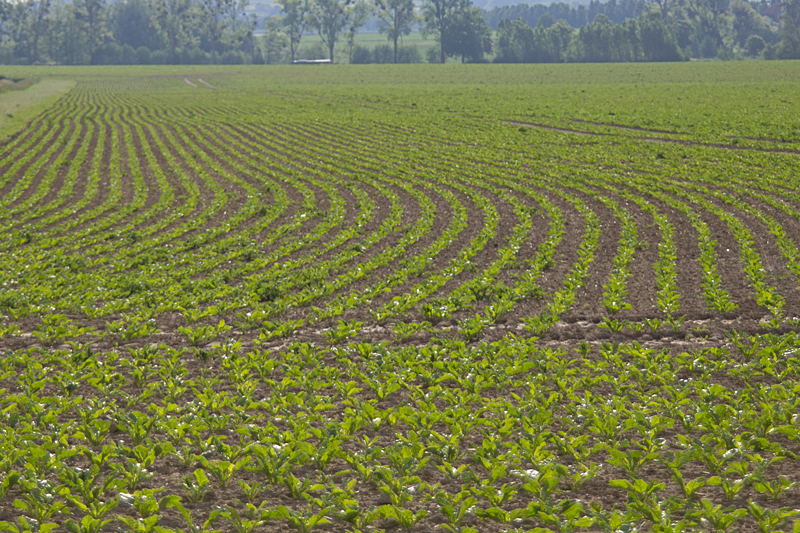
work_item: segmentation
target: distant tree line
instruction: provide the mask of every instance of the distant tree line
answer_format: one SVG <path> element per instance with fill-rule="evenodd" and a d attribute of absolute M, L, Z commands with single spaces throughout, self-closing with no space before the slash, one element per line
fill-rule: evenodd
<path fill-rule="evenodd" d="M 778 5 L 737 0 L 611 0 L 603 4 L 593 0 L 588 7 L 571 7 L 564 3 L 507 6 L 486 12 L 474 7 L 471 0 L 424 0 L 416 6 L 414 0 L 278 0 L 280 14 L 260 21 L 247 10 L 249 0 L 0 0 L 0 64 L 58 63 L 63 64 L 198 64 L 287 63 L 299 58 L 301 39 L 314 32 L 320 36 L 316 46 L 305 47 L 305 54 L 334 59 L 337 48 L 352 63 L 412 63 L 424 60 L 416 48 L 402 45 L 403 37 L 416 30 L 437 42 L 424 59 L 443 63 L 450 57 L 466 62 L 484 62 L 491 53 L 497 62 L 525 62 L 670 61 L 696 57 L 718 57 L 724 59 L 759 56 L 768 59 L 800 58 L 800 34 L 794 21 L 800 20 L 800 0 L 789 0 Z M 356 35 L 370 19 L 377 22 L 387 44 L 370 49 L 357 45 Z M 265 33 L 256 37 L 255 28 L 263 26 Z"/>
<path fill-rule="evenodd" d="M 115 2 L 104 0 L 20 0 L 12 1 L 2 0 L 0 4 L 0 62 L 7 64 L 55 63 L 71 65 L 90 64 L 184 64 L 257 62 L 260 57 L 260 47 L 254 38 L 255 18 L 245 14 L 246 0 L 127 0 Z"/>
<path fill-rule="evenodd" d="M 429 62 L 445 62 L 448 57 L 460 57 L 462 61 L 483 61 L 485 54 L 492 52 L 492 30 L 485 20 L 483 10 L 473 7 L 471 0 L 424 0 L 418 10 L 412 0 L 279 0 L 283 17 L 268 20 L 266 41 L 271 63 L 273 55 L 280 57 L 281 46 L 288 48 L 290 62 L 295 60 L 302 37 L 308 29 L 315 29 L 327 49 L 327 56 L 333 60 L 335 44 L 341 38 L 347 43 L 349 61 L 355 63 L 410 63 L 422 61 L 419 52 L 413 48 L 401 46 L 402 37 L 417 29 L 424 35 L 435 39 L 438 46 L 427 57 Z M 371 16 L 377 17 L 380 32 L 386 35 L 388 45 L 369 50 L 355 44 L 355 35 Z"/>
<path fill-rule="evenodd" d="M 657 13 L 648 13 L 637 20 L 633 19 L 614 25 L 606 15 L 599 14 L 591 24 L 583 26 L 576 32 L 562 19 L 548 26 L 542 18 L 535 29 L 518 19 L 513 21 L 503 19 L 498 26 L 495 62 L 526 63 L 581 62 L 679 61 L 685 59 L 673 35 Z"/>
<path fill-rule="evenodd" d="M 696 0 L 690 3 L 679 0 L 654 0 L 649 3 L 630 0 L 612 0 L 606 3 L 591 2 L 588 7 L 571 7 L 565 3 L 539 4 L 521 4 L 496 8 L 486 12 L 486 21 L 497 30 L 495 61 L 526 62 L 666 61 L 695 58 L 741 59 L 747 57 L 761 57 L 765 59 L 800 59 L 800 35 L 795 21 L 800 20 L 800 0 L 770 3 L 741 0 Z"/>
<path fill-rule="evenodd" d="M 203 64 L 278 63 L 296 60 L 303 36 L 313 32 L 319 35 L 325 54 L 332 59 L 338 42 L 346 43 L 349 58 L 367 62 L 421 62 L 420 52 L 401 46 L 402 37 L 416 28 L 437 40 L 438 48 L 432 60 L 444 62 L 447 57 L 460 56 L 465 60 L 480 60 L 491 51 L 492 31 L 485 21 L 481 10 L 472 7 L 471 0 L 426 0 L 418 10 L 412 0 L 279 0 L 280 14 L 261 21 L 247 11 L 247 0 L 42 0 L 0 0 L 0 64 L 54 63 L 71 65 L 86 64 Z M 377 19 L 381 32 L 386 35 L 390 51 L 357 49 L 355 35 L 370 19 Z M 264 35 L 256 38 L 255 28 L 263 23 Z"/>
<path fill-rule="evenodd" d="M 536 27 L 540 19 L 544 17 L 543 22 L 549 26 L 555 20 L 565 20 L 571 27 L 576 29 L 591 23 L 597 15 L 604 14 L 613 22 L 619 24 L 628 19 L 638 18 L 647 9 L 647 4 L 641 0 L 610 0 L 604 3 L 596 0 L 592 0 L 588 6 L 580 5 L 575 7 L 563 2 L 507 5 L 494 8 L 486 12 L 485 17 L 487 22 L 492 28 L 497 29 L 501 20 L 507 19 L 512 20 L 520 19 L 531 27 Z"/>

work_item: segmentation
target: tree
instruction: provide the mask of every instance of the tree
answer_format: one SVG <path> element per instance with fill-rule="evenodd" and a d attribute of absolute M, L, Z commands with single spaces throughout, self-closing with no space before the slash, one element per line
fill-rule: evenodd
<path fill-rule="evenodd" d="M 782 3 L 783 12 L 791 17 L 793 21 L 800 21 L 800 0 L 788 0 Z"/>
<path fill-rule="evenodd" d="M 211 63 L 216 65 L 216 58 L 217 48 L 225 30 L 225 27 L 228 21 L 226 19 L 233 10 L 235 5 L 234 0 L 201 0 L 202 11 L 205 24 L 206 34 L 210 42 L 211 52 Z"/>
<path fill-rule="evenodd" d="M 382 24 L 379 31 L 387 34 L 387 39 L 393 42 L 393 47 L 394 63 L 398 63 L 398 41 L 401 35 L 410 33 L 413 24 L 416 19 L 414 12 L 414 0 L 376 0 L 377 16 Z"/>
<path fill-rule="evenodd" d="M 540 33 L 536 32 L 534 36 L 539 37 L 537 51 L 535 55 L 535 61 L 549 63 L 564 62 L 567 50 L 575 32 L 566 20 L 560 18 L 551 26 Z"/>
<path fill-rule="evenodd" d="M 683 59 L 682 55 L 675 38 L 671 31 L 657 14 L 650 13 L 643 16 L 640 20 L 639 28 L 640 32 L 642 47 L 646 61 L 679 61 Z"/>
<path fill-rule="evenodd" d="M 782 24 L 779 32 L 780 40 L 777 51 L 777 55 L 778 59 L 800 59 L 800 35 L 798 35 L 798 30 L 791 15 L 785 14 L 782 18 Z"/>
<path fill-rule="evenodd" d="M 745 44 L 745 49 L 748 56 L 755 57 L 759 55 L 763 51 L 766 46 L 766 42 L 763 38 L 757 35 L 750 35 L 747 40 Z"/>
<path fill-rule="evenodd" d="M 106 24 L 106 0 L 75 0 L 73 5 L 75 12 L 75 18 L 84 24 L 87 41 L 88 51 L 91 63 L 96 64 L 98 57 L 98 51 L 104 43 L 106 38 L 111 36 Z"/>
<path fill-rule="evenodd" d="M 749 3 L 743 0 L 733 0 L 730 4 L 729 8 L 733 16 L 732 26 L 735 33 L 736 43 L 743 48 L 749 36 L 755 35 L 763 37 L 768 36 L 770 32 L 769 27 L 762 18 Z"/>
<path fill-rule="evenodd" d="M 263 38 L 263 45 L 265 64 L 271 64 L 278 62 L 287 46 L 287 39 L 286 35 L 282 33 L 282 22 L 276 15 L 265 19 L 265 32 Z"/>
<path fill-rule="evenodd" d="M 175 64 L 179 58 L 178 54 L 179 50 L 190 47 L 196 40 L 195 26 L 196 22 L 196 12 L 191 0 L 154 0 L 151 9 L 153 18 L 151 20 L 161 41 L 166 48 L 167 59 Z"/>
<path fill-rule="evenodd" d="M 282 20 L 284 30 L 289 42 L 291 61 L 294 62 L 296 53 L 308 21 L 308 17 L 309 5 L 307 0 L 279 0 L 278 3 L 281 7 L 281 12 L 285 14 Z"/>
<path fill-rule="evenodd" d="M 355 37 L 359 29 L 365 24 L 372 14 L 372 6 L 365 0 L 356 0 L 351 10 L 348 23 L 349 27 L 346 33 L 346 38 L 348 46 L 348 57 L 350 62 L 353 63 L 353 51 L 355 44 Z"/>
<path fill-rule="evenodd" d="M 310 11 L 309 24 L 317 29 L 322 41 L 327 47 L 329 51 L 329 57 L 332 63 L 334 62 L 334 48 L 339 36 L 348 23 L 350 7 L 352 0 L 316 0 L 313 5 Z"/>
<path fill-rule="evenodd" d="M 259 19 L 255 13 L 251 14 L 249 17 L 242 13 L 244 16 L 242 17 L 246 22 L 242 25 L 244 38 L 243 39 L 243 45 L 245 49 L 249 50 L 251 57 L 251 64 L 256 64 L 257 58 L 256 48 L 257 49 L 255 34 L 255 30 Z M 257 59 L 259 63 L 264 62 L 260 59 Z"/>
<path fill-rule="evenodd" d="M 445 53 L 452 56 L 461 55 L 462 63 L 468 60 L 472 62 L 483 62 L 485 53 L 492 53 L 492 30 L 485 21 L 482 10 L 478 8 L 471 8 L 456 12 L 451 19 L 446 37 L 441 42 L 441 46 Z"/>
<path fill-rule="evenodd" d="M 127 0 L 123 2 L 114 2 L 109 6 L 111 10 L 109 24 L 115 40 L 121 45 L 129 45 L 135 49 L 144 46 L 152 50 L 160 47 L 158 35 L 151 21 L 152 17 L 149 2 L 145 0 Z"/>
<path fill-rule="evenodd" d="M 454 18 L 458 13 L 462 12 L 471 7 L 471 0 L 425 0 L 422 9 L 424 24 L 422 28 L 422 33 L 424 36 L 433 35 L 439 43 L 439 54 L 440 63 L 444 63 L 446 58 L 446 44 L 450 38 L 449 34 Z"/>
<path fill-rule="evenodd" d="M 83 24 L 76 19 L 73 5 L 63 0 L 56 0 L 53 6 L 48 30 L 43 37 L 48 57 L 60 64 L 74 65 L 85 64 L 89 61 Z"/>
<path fill-rule="evenodd" d="M 532 61 L 534 53 L 534 30 L 519 18 L 513 21 L 506 19 L 501 20 L 498 26 L 496 44 L 496 54 L 494 62 L 499 63 L 523 63 Z"/>
<path fill-rule="evenodd" d="M 257 16 L 254 14 L 247 16 L 246 9 L 249 0 L 232 0 L 225 19 L 222 36 L 222 42 L 228 50 L 224 55 L 229 63 L 241 64 L 244 60 L 243 54 L 249 54 L 251 63 L 255 62 L 255 53 L 254 32 L 257 25 Z"/>
<path fill-rule="evenodd" d="M 10 63 L 29 63 L 29 56 L 30 50 L 28 45 L 30 25 L 30 12 L 24 3 L 12 3 L 3 1 L 2 4 L 2 42 L 4 50 L 4 60 Z"/>
<path fill-rule="evenodd" d="M 30 0 L 29 5 L 32 12 L 31 29 L 31 50 L 30 59 L 34 62 L 39 60 L 39 39 L 45 32 L 49 21 L 48 17 L 51 6 L 51 0 Z"/>
<path fill-rule="evenodd" d="M 669 24 L 670 20 L 669 18 L 671 13 L 675 6 L 676 2 L 675 0 L 653 0 L 657 8 L 662 20 L 665 24 Z"/>

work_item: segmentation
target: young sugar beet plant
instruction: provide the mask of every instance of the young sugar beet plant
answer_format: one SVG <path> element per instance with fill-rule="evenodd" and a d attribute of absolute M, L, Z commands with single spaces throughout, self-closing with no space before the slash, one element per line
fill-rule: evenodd
<path fill-rule="evenodd" d="M 573 304 L 578 290 L 583 285 L 588 274 L 589 266 L 594 261 L 594 255 L 599 246 L 599 239 L 601 230 L 599 217 L 575 196 L 569 195 L 557 189 L 551 189 L 575 206 L 584 218 L 584 228 L 583 239 L 578 249 L 578 260 L 568 274 L 562 290 L 555 292 L 547 306 L 547 310 L 538 316 L 523 319 L 527 329 L 538 335 L 546 333 Z"/>
<path fill-rule="evenodd" d="M 541 299 L 544 295 L 536 282 L 541 276 L 544 270 L 554 264 L 554 253 L 563 233 L 563 223 L 560 211 L 542 195 L 528 191 L 529 196 L 543 206 L 551 218 L 546 240 L 539 247 L 536 255 L 530 262 L 530 267 L 515 286 L 507 288 L 501 283 L 496 283 L 496 277 L 503 269 L 517 263 L 516 255 L 523 243 L 527 239 L 532 227 L 530 218 L 531 208 L 526 207 L 518 198 L 501 190 L 500 196 L 513 206 L 520 224 L 515 226 L 513 235 L 506 246 L 497 251 L 498 258 L 480 275 L 456 288 L 446 299 L 450 302 L 468 302 L 486 300 L 493 295 L 496 301 L 486 306 L 484 316 L 477 314 L 473 317 L 459 321 L 460 330 L 466 341 L 471 342 L 479 338 L 484 329 L 497 321 L 512 310 L 517 301 L 527 298 Z M 505 185 L 504 181 L 494 180 Z"/>
<path fill-rule="evenodd" d="M 736 217 L 726 210 L 707 200 L 698 194 L 685 193 L 688 198 L 712 212 L 725 222 L 732 231 L 737 241 L 740 251 L 740 259 L 744 266 L 745 275 L 756 294 L 757 303 L 767 308 L 772 315 L 772 319 L 767 323 L 771 327 L 779 327 L 783 320 L 785 300 L 777 292 L 776 288 L 766 283 L 767 276 L 759 255 L 755 249 L 751 233 Z M 709 191 L 705 188 L 700 188 L 704 193 Z"/>
<path fill-rule="evenodd" d="M 674 239 L 675 233 L 674 225 L 669 222 L 669 217 L 663 214 L 651 203 L 627 190 L 622 191 L 615 187 L 614 191 L 627 200 L 636 204 L 644 211 L 650 214 L 660 231 L 661 241 L 658 246 L 659 258 L 654 267 L 658 289 L 656 302 L 659 309 L 666 315 L 671 316 L 678 312 L 680 307 L 680 296 L 677 290 L 677 273 L 676 269 L 677 253 L 677 246 Z M 660 327 L 660 319 L 645 319 L 645 324 L 654 332 Z"/>
<path fill-rule="evenodd" d="M 603 297 L 603 307 L 613 315 L 622 310 L 631 309 L 631 305 L 623 301 L 627 295 L 626 286 L 626 279 L 631 275 L 628 266 L 632 260 L 635 253 L 641 246 L 638 236 L 638 230 L 637 225 L 632 216 L 628 211 L 619 207 L 618 203 L 607 197 L 596 193 L 584 186 L 574 185 L 579 190 L 597 199 L 613 212 L 614 216 L 619 219 L 621 226 L 621 234 L 618 246 L 617 254 L 614 258 L 612 270 L 608 280 L 603 286 L 604 290 Z"/>
<path fill-rule="evenodd" d="M 700 250 L 700 261 L 702 266 L 703 286 L 703 295 L 708 307 L 713 310 L 721 312 L 731 312 L 739 307 L 731 300 L 730 293 L 723 289 L 721 277 L 717 269 L 718 257 L 716 251 L 717 242 L 713 239 L 713 235 L 708 226 L 697 213 L 684 203 L 658 190 L 654 190 L 651 184 L 644 190 L 676 209 L 687 217 L 697 233 Z M 675 186 L 661 186 L 667 191 L 679 195 L 684 191 Z"/>

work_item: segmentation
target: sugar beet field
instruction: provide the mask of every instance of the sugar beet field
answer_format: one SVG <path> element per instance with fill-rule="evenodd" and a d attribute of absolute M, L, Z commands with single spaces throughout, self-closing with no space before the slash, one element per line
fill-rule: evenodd
<path fill-rule="evenodd" d="M 8 76 L 74 79 L 76 84 L 0 147 L 0 530 L 80 533 L 344 531 L 553 532 L 800 531 L 800 479 L 800 62 L 752 62 L 669 65 L 430 65 L 356 67 L 9 69 Z"/>

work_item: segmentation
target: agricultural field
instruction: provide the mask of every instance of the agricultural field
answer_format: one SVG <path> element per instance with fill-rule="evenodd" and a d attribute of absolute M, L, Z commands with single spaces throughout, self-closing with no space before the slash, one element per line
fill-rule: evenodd
<path fill-rule="evenodd" d="M 800 187 L 800 62 L 599 65 L 411 65 L 407 66 L 7 68 L 6 78 L 36 77 L 65 91 L 0 146 L 0 530 L 158 533 L 326 531 L 560 532 L 800 531 Z"/>

